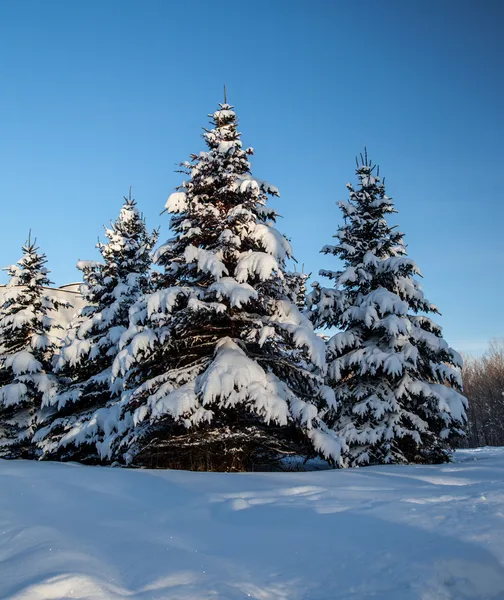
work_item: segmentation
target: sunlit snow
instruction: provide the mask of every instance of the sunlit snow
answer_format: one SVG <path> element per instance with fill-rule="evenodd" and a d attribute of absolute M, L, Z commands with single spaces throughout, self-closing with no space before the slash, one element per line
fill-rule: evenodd
<path fill-rule="evenodd" d="M 455 463 L 438 466 L 388 466 L 332 471 L 249 474 L 226 474 L 116 469 L 66 464 L 0 460 L 0 597 L 12 600 L 169 600 L 501 600 L 504 596 L 504 447 L 456 452 Z"/>

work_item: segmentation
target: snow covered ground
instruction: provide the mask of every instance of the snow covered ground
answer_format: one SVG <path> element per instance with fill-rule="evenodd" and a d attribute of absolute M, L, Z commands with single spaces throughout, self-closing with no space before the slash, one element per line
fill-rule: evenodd
<path fill-rule="evenodd" d="M 393 600 L 504 599 L 504 447 L 457 452 L 456 463 L 442 466 L 383 467 L 333 471 L 256 474 L 222 474 L 116 469 L 63 464 L 0 460 L 0 598 L 16 600 L 116 599 L 225 600 L 251 599 L 262 600 Z"/>

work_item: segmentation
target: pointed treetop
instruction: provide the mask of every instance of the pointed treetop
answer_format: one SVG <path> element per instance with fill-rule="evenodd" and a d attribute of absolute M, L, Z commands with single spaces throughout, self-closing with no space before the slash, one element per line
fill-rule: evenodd
<path fill-rule="evenodd" d="M 227 97 L 226 86 L 224 83 L 224 104 L 227 104 Z"/>
<path fill-rule="evenodd" d="M 368 156 L 367 151 L 367 147 L 364 147 L 364 153 L 360 153 L 360 159 L 356 156 L 357 173 L 364 171 L 371 173 L 376 167 Z"/>
<path fill-rule="evenodd" d="M 364 149 L 364 153 L 360 153 L 360 157 L 356 156 L 356 173 L 359 179 L 361 186 L 365 187 L 377 185 L 384 189 L 385 178 L 380 179 L 380 170 L 378 165 L 372 163 L 372 161 L 368 156 L 366 146 Z M 347 188 L 353 191 L 353 187 L 347 184 Z"/>
<path fill-rule="evenodd" d="M 36 245 L 36 238 L 33 239 L 33 241 L 31 237 L 32 233 L 31 227 L 28 234 L 28 237 L 26 243 L 26 247 L 29 251 L 30 248 L 34 248 Z"/>
<path fill-rule="evenodd" d="M 129 189 L 128 196 L 123 196 L 125 203 L 124 207 L 134 207 L 136 206 L 136 202 L 132 197 L 132 186 L 129 186 Z"/>

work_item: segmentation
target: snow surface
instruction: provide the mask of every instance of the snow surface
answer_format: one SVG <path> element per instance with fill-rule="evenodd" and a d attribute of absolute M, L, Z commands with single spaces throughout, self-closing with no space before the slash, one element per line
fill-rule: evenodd
<path fill-rule="evenodd" d="M 454 463 L 438 466 L 390 466 L 332 471 L 249 474 L 219 474 L 86 467 L 72 464 L 0 460 L 0 597 L 12 600 L 118 599 L 223 600 L 255 599 L 260 600 L 480 600 L 504 598 L 504 447 L 457 451 Z"/>

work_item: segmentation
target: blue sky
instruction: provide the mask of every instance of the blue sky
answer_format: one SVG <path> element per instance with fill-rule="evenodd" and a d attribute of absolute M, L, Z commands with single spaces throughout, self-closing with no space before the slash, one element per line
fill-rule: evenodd
<path fill-rule="evenodd" d="M 278 227 L 291 238 L 298 262 L 315 275 L 320 268 L 336 268 L 335 259 L 320 256 L 319 248 L 330 241 L 342 219 L 334 202 L 346 197 L 345 183 L 354 178 L 354 156 L 366 146 L 386 177 L 388 194 L 394 198 L 410 255 L 422 269 L 427 297 L 440 307 L 446 337 L 458 350 L 480 352 L 490 338 L 504 337 L 504 254 L 503 247 L 504 201 L 502 192 L 504 79 L 501 63 L 504 45 L 500 35 L 504 6 L 500 1 L 430 0 L 419 3 L 393 0 L 336 1 L 256 0 L 247 3 L 93 0 L 84 2 L 22 0 L 0 3 L 0 201 L 1 205 L 0 264 L 7 265 L 17 260 L 30 227 L 47 255 L 56 284 L 79 280 L 76 260 L 96 257 L 94 246 L 104 224 L 116 217 L 129 185 L 151 228 L 161 225 L 161 240 L 168 235 L 168 216 L 159 216 L 167 196 L 181 180 L 175 165 L 203 147 L 201 128 L 222 97 L 222 85 L 226 82 L 229 101 L 236 106 L 245 145 L 254 146 L 253 174 L 278 186 L 282 196 L 273 203 L 283 216 Z"/>

